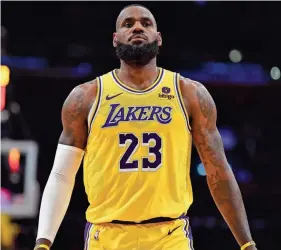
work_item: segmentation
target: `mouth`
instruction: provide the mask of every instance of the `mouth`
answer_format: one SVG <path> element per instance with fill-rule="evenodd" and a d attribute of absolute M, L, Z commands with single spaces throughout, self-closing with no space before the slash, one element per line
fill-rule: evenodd
<path fill-rule="evenodd" d="M 144 36 L 142 35 L 132 35 L 134 36 L 130 37 L 129 41 L 146 40 L 148 39 Z"/>

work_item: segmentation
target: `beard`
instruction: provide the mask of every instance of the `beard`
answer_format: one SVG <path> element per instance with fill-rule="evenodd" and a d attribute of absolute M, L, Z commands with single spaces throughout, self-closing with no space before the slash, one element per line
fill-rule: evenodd
<path fill-rule="evenodd" d="M 149 63 L 149 61 L 157 56 L 159 52 L 159 48 L 157 40 L 156 40 L 152 42 L 152 43 L 136 45 L 124 44 L 119 42 L 117 43 L 116 52 L 118 58 L 128 63 L 133 63 L 139 65 L 145 65 Z"/>

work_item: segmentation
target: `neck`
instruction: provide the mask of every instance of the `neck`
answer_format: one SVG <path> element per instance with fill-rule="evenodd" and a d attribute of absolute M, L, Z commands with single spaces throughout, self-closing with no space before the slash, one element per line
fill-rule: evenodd
<path fill-rule="evenodd" d="M 153 58 L 148 64 L 144 65 L 140 65 L 132 63 L 128 63 L 124 61 L 121 60 L 120 71 L 119 69 L 118 76 L 122 82 L 132 83 L 135 85 L 139 85 L 147 83 L 150 84 L 155 80 L 158 75 L 158 68 L 156 64 L 156 58 Z"/>

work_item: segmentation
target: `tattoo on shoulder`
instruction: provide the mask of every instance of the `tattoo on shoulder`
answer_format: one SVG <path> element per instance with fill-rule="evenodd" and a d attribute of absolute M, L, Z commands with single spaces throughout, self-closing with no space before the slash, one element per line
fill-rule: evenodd
<path fill-rule="evenodd" d="M 77 86 L 71 93 L 67 98 L 63 106 L 62 113 L 63 131 L 60 137 L 59 142 L 63 144 L 70 145 L 83 149 L 85 146 L 87 135 L 87 128 L 85 120 L 86 112 L 86 108 L 85 89 L 81 86 Z"/>
<path fill-rule="evenodd" d="M 82 89 L 76 89 L 74 90 L 76 93 L 68 98 L 64 106 L 65 113 L 64 114 L 64 118 L 66 123 L 71 124 L 75 121 L 76 121 L 79 116 L 81 116 L 81 115 L 84 110 L 84 93 Z"/>
<path fill-rule="evenodd" d="M 214 102 L 211 96 L 205 88 L 201 84 L 197 83 L 197 96 L 200 108 L 201 111 L 204 117 L 208 120 L 208 124 L 210 125 L 215 123 L 216 121 L 216 107 Z"/>

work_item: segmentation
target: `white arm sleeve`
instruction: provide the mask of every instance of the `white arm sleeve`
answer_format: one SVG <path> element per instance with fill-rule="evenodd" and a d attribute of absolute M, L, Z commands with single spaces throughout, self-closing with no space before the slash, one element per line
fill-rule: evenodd
<path fill-rule="evenodd" d="M 43 193 L 40 210 L 38 230 L 37 239 L 42 238 L 48 239 L 53 243 L 58 230 L 63 219 L 70 202 L 71 197 L 74 186 L 75 180 L 76 175 L 79 168 L 85 152 L 81 149 L 71 146 L 66 145 L 58 144 L 53 167 Z"/>

